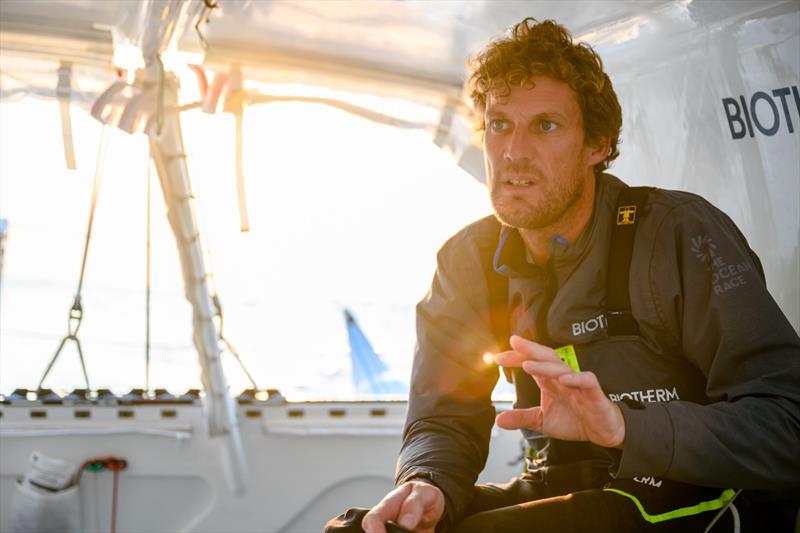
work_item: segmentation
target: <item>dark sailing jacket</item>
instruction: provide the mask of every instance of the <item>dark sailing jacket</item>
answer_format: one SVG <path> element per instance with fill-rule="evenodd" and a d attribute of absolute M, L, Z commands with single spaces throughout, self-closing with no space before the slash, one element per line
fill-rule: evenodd
<path fill-rule="evenodd" d="M 508 276 L 511 331 L 554 347 L 573 345 L 580 370 L 593 370 L 608 397 L 619 404 L 627 424 L 624 449 L 609 466 L 613 487 L 645 500 L 661 492 L 686 493 L 684 484 L 723 488 L 783 489 L 800 487 L 800 339 L 766 289 L 760 263 L 731 219 L 700 197 L 689 193 L 655 189 L 650 194 L 635 238 L 630 273 L 631 308 L 640 334 L 609 337 L 605 315 L 606 281 L 610 237 L 618 195 L 625 185 L 612 175 L 598 176 L 593 218 L 574 244 L 554 236 L 547 265 L 529 263 L 518 231 L 503 227 L 491 216 L 475 222 L 448 240 L 438 254 L 438 266 L 430 291 L 417 307 L 417 340 L 408 413 L 396 475 L 397 483 L 421 474 L 441 488 L 446 496 L 446 523 L 457 521 L 470 501 L 474 483 L 485 464 L 495 413 L 490 397 L 499 375 L 497 366 L 484 362 L 483 353 L 495 350 L 487 275 Z M 527 435 L 542 464 L 557 464 L 598 456 L 599 447 L 588 443 L 566 443 Z M 536 405 L 537 397 L 518 398 L 518 403 Z"/>

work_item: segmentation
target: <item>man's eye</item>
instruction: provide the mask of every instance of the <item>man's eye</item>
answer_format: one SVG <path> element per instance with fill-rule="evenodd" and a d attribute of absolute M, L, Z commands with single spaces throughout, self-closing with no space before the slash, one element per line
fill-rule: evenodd
<path fill-rule="evenodd" d="M 507 130 L 509 126 L 508 121 L 501 119 L 492 119 L 489 124 L 491 131 L 503 131 Z"/>
<path fill-rule="evenodd" d="M 540 122 L 539 126 L 541 131 L 546 132 L 554 131 L 557 127 L 556 123 L 549 121 L 545 120 Z"/>

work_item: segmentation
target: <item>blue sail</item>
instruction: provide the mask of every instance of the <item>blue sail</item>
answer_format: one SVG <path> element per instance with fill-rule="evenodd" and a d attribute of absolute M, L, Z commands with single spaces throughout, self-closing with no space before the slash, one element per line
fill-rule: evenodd
<path fill-rule="evenodd" d="M 343 311 L 345 318 L 349 341 L 353 375 L 353 381 L 357 393 L 370 394 L 408 394 L 408 384 L 396 379 L 387 379 L 386 375 L 389 369 L 376 353 L 368 339 L 350 311 L 346 307 Z"/>

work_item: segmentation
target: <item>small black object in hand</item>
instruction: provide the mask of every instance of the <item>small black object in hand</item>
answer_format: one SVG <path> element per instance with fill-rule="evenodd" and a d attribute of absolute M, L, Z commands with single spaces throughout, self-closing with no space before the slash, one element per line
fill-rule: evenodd
<path fill-rule="evenodd" d="M 387 533 L 412 533 L 414 532 L 405 528 L 392 521 L 385 522 L 385 526 Z"/>

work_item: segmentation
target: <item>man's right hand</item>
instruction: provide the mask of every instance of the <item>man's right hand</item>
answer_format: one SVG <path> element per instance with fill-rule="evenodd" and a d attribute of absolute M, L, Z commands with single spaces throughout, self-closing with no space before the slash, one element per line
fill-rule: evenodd
<path fill-rule="evenodd" d="M 429 483 L 411 480 L 403 484 L 389 493 L 364 516 L 361 526 L 366 533 L 386 533 L 385 523 L 390 520 L 395 522 L 403 528 L 419 533 L 433 533 L 436 526 L 443 514 L 445 505 L 444 495 L 439 488 Z"/>

